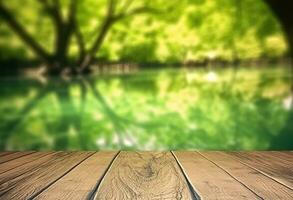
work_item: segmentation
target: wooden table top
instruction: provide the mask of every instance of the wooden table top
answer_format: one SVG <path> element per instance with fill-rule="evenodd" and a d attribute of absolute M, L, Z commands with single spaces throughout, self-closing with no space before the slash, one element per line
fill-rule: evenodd
<path fill-rule="evenodd" d="M 31 152 L 0 152 L 0 199 L 6 200 L 13 199 L 68 199 L 72 200 L 87 199 L 159 199 L 245 199 L 293 199 L 293 152 L 217 152 L 180 151 L 170 152 L 85 152 L 81 151 L 75 152 Z"/>

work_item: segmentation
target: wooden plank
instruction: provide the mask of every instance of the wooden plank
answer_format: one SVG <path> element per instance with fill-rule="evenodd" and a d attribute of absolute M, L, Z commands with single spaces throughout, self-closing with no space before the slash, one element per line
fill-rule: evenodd
<path fill-rule="evenodd" d="M 0 152 L 0 157 L 3 156 L 10 154 L 15 153 L 15 151 L 3 151 L 5 152 Z"/>
<path fill-rule="evenodd" d="M 229 153 L 234 156 L 239 159 L 238 160 L 261 172 L 292 189 L 293 189 L 293 161 L 291 161 L 287 159 L 286 160 L 278 157 L 277 155 L 271 155 L 271 152 L 245 152 L 247 153 L 239 152 L 231 152 Z M 290 159 L 292 160 L 292 156 Z"/>
<path fill-rule="evenodd" d="M 26 155 L 34 153 L 34 151 L 29 151 L 25 152 L 16 152 L 11 154 L 7 154 L 3 156 L 0 157 L 0 164 L 3 163 L 7 162 L 11 160 L 19 158 Z"/>
<path fill-rule="evenodd" d="M 235 160 L 232 156 L 222 152 L 201 152 L 202 155 L 208 159 L 213 162 L 228 173 L 235 178 L 244 185 L 245 185 L 253 191 L 264 199 L 289 199 L 287 200 L 293 199 L 293 190 L 280 184 L 272 179 L 253 169 Z"/>
<path fill-rule="evenodd" d="M 7 179 L 6 175 L 15 170 L 8 171 L 8 173 L 4 173 L 0 175 L 0 199 L 28 199 L 32 198 L 37 195 L 56 181 L 71 170 L 78 165 L 87 158 L 93 154 L 92 152 L 68 152 L 68 153 L 54 157 L 56 158 L 54 159 L 51 158 L 48 162 L 43 163 L 33 170 L 30 170 L 11 179 Z"/>
<path fill-rule="evenodd" d="M 33 171 L 39 168 L 40 166 L 45 164 L 46 163 L 50 162 L 51 159 L 56 159 L 56 158 L 64 156 L 68 154 L 67 152 L 53 152 L 41 158 L 31 162 L 24 164 L 20 166 L 7 171 L 0 174 L 0 185 L 10 180 L 12 180 L 19 176 L 20 176 L 29 172 L 29 171 Z"/>
<path fill-rule="evenodd" d="M 259 199 L 259 196 L 258 196 L 246 187 L 240 183 L 220 168 L 196 152 L 174 152 L 175 156 L 182 167 L 186 175 L 193 186 L 202 199 L 208 199 Z"/>
<path fill-rule="evenodd" d="M 33 161 L 38 159 L 46 155 L 51 154 L 48 152 L 35 152 L 37 153 L 29 154 L 28 154 L 17 159 L 11 160 L 4 163 L 0 164 L 0 174 L 4 173 L 5 172 L 13 169 L 19 166 L 22 166 L 26 164 L 27 163 L 33 162 Z"/>
<path fill-rule="evenodd" d="M 117 152 L 97 152 L 82 163 L 51 186 L 40 194 L 34 199 L 47 199 L 45 200 L 53 199 L 51 200 L 58 199 L 63 199 L 74 200 L 87 199 L 88 195 L 94 190 L 97 183 L 102 178 L 104 174 L 111 162 L 117 154 Z"/>
<path fill-rule="evenodd" d="M 151 152 L 121 152 L 115 160 L 113 164 L 99 186 L 94 198 L 99 200 L 108 199 L 192 199 L 192 195 L 189 189 L 188 184 L 173 156 L 170 152 L 163 152 L 159 153 Z"/>
<path fill-rule="evenodd" d="M 256 151 L 254 152 L 249 152 L 247 153 L 251 153 L 260 157 L 264 156 L 268 158 L 276 160 L 281 162 L 286 161 L 291 162 L 289 163 L 293 164 L 293 152 L 283 151 Z"/>

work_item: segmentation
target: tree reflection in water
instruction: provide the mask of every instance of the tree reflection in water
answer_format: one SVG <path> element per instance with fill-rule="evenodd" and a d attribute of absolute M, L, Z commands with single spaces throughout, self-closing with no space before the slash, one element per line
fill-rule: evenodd
<path fill-rule="evenodd" d="M 57 79 L 50 79 L 44 83 L 33 80 L 1 80 L 0 115 L 0 150 L 77 150 L 120 149 L 156 150 L 165 149 L 214 149 L 239 150 L 292 149 L 293 145 L 287 141 L 292 141 L 292 111 L 286 110 L 282 104 L 283 99 L 289 96 L 289 77 L 284 76 L 283 71 L 272 69 L 265 70 L 245 70 L 238 72 L 237 77 L 233 77 L 233 81 L 223 72 L 219 71 L 214 74 L 216 78 L 212 81 L 206 78 L 209 72 L 203 71 L 163 71 L 156 73 L 147 72 L 134 75 L 79 78 L 69 80 Z"/>

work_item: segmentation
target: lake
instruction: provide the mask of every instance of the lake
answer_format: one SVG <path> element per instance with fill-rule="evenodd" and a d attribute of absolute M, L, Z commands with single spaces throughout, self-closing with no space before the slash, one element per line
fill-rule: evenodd
<path fill-rule="evenodd" d="M 293 149 L 293 113 L 291 105 L 292 97 L 290 93 L 290 75 L 286 69 L 278 67 L 262 67 L 260 68 L 241 68 L 236 71 L 231 68 L 218 70 L 206 69 L 181 69 L 147 70 L 131 74 L 111 75 L 98 75 L 85 78 L 66 79 L 56 78 L 49 79 L 7 78 L 0 80 L 0 150 L 110 150 L 114 149 L 135 150 L 174 150 L 178 149 L 191 150 L 268 150 Z"/>

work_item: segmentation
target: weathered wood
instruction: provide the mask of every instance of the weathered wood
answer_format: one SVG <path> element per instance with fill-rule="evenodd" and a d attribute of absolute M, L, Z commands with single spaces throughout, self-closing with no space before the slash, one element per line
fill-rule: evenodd
<path fill-rule="evenodd" d="M 293 154 L 287 159 L 284 159 L 278 154 L 279 155 L 271 155 L 271 152 L 234 152 L 230 154 L 236 157 L 242 162 L 250 166 L 263 173 L 277 181 L 283 184 L 292 189 L 293 189 L 293 162 L 289 160 L 288 159 L 292 160 Z"/>
<path fill-rule="evenodd" d="M 45 162 L 34 169 L 25 172 L 7 180 L 7 178 L 5 175 L 11 174 L 15 170 L 11 170 L 6 173 L 0 174 L 0 199 L 28 199 L 32 198 L 48 187 L 79 164 L 88 157 L 94 153 L 91 152 L 69 152 L 64 155 L 56 156 L 53 160 L 52 156 L 48 162 Z M 16 170 L 20 170 L 17 167 Z"/>
<path fill-rule="evenodd" d="M 259 199 L 259 196 L 258 196 L 236 180 L 220 168 L 196 152 L 174 152 L 175 155 L 193 186 L 198 193 L 201 198 L 206 199 Z"/>
<path fill-rule="evenodd" d="M 51 200 L 59 199 L 78 200 L 87 198 L 89 194 L 93 191 L 97 183 L 103 176 L 105 172 L 117 153 L 118 152 L 97 152 L 79 165 L 74 169 L 67 174 L 61 179 L 37 196 L 35 199 L 47 199 L 45 200 L 53 199 Z"/>
<path fill-rule="evenodd" d="M 42 157 L 41 158 L 31 162 L 27 163 L 15 168 L 9 170 L 0 174 L 0 188 L 1 190 L 1 185 L 10 180 L 16 179 L 15 178 L 27 173 L 30 171 L 34 171 L 38 169 L 40 166 L 45 164 L 46 163 L 50 162 L 50 161 L 62 156 L 64 156 L 68 154 L 67 152 L 53 152 L 49 154 Z"/>
<path fill-rule="evenodd" d="M 0 152 L 0 158 L 3 162 L 0 166 L 0 199 L 86 199 L 90 197 L 94 199 L 189 199 L 196 198 L 198 194 L 203 199 L 293 199 L 292 178 L 293 152 L 285 152 L 175 152 L 174 156 L 169 152 L 121 152 L 117 158 L 115 152 L 11 152 Z M 186 176 L 189 180 L 190 184 L 186 180 Z M 185 174 L 181 173 L 183 168 Z"/>
<path fill-rule="evenodd" d="M 3 163 L 4 163 L 11 160 L 24 156 L 30 154 L 35 153 L 32 151 L 29 151 L 25 152 L 17 152 L 9 154 L 7 154 L 3 156 L 0 157 L 0 164 Z"/>
<path fill-rule="evenodd" d="M 264 156 L 270 159 L 273 159 L 277 161 L 280 161 L 281 163 L 285 161 L 285 162 L 287 161 L 293 164 L 293 152 L 285 151 L 256 151 L 252 152 L 245 152 L 248 153 L 260 156 L 260 157 Z"/>
<path fill-rule="evenodd" d="M 293 190 L 282 185 L 265 175 L 245 165 L 234 159 L 234 157 L 225 153 L 221 152 L 200 152 L 202 155 L 217 165 L 236 179 L 251 190 L 264 199 L 289 199 L 287 200 L 293 199 Z"/>
<path fill-rule="evenodd" d="M 15 151 L 6 151 L 4 152 L 0 152 L 0 157 L 3 156 L 10 154 L 15 153 Z"/>
<path fill-rule="evenodd" d="M 5 172 L 13 169 L 19 166 L 24 165 L 40 158 L 51 153 L 47 152 L 37 152 L 35 153 L 26 155 L 13 160 L 8 161 L 4 163 L 0 164 L 0 174 L 4 173 Z"/>
<path fill-rule="evenodd" d="M 170 152 L 159 153 L 151 152 L 122 152 L 116 159 L 101 183 L 95 195 L 95 199 L 117 199 L 121 200 L 126 199 L 192 199 L 192 195 L 189 190 L 188 185 L 176 161 Z"/>

